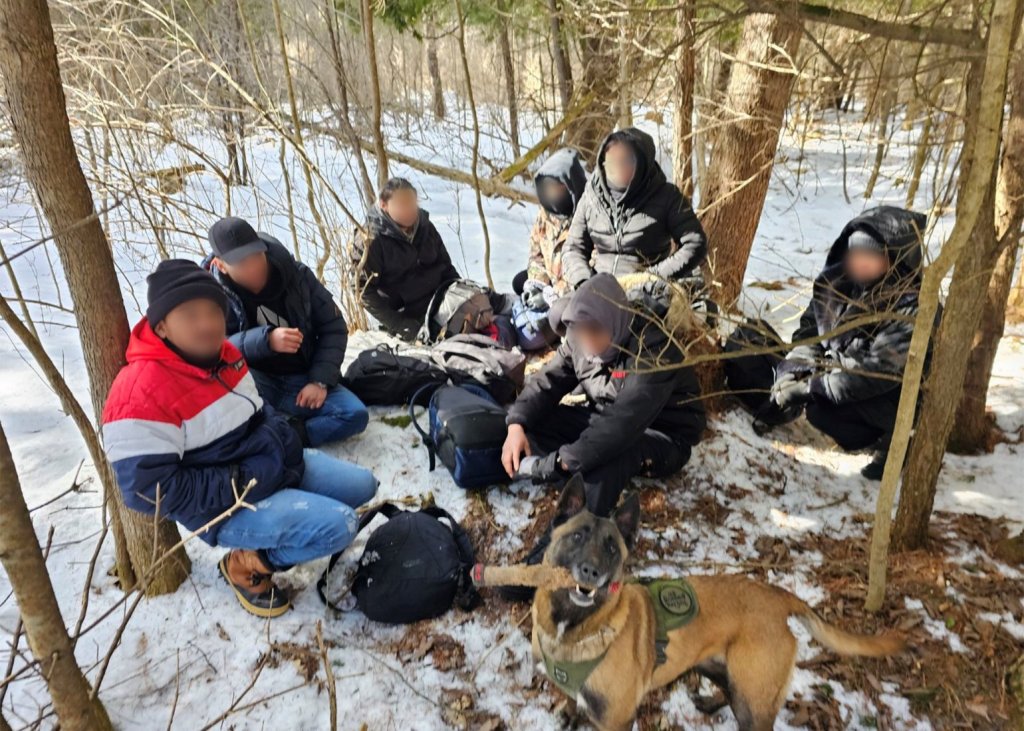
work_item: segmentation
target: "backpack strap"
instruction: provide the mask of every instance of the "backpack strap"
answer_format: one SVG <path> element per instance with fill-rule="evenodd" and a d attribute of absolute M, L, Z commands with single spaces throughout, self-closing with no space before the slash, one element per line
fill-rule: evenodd
<path fill-rule="evenodd" d="M 339 613 L 343 610 L 327 598 L 326 591 L 329 575 L 344 552 L 347 548 L 331 555 L 328 565 L 318 580 L 316 586 L 318 596 L 324 605 Z M 353 541 L 362 530 L 368 526 L 377 515 L 383 515 L 389 519 L 402 510 L 395 504 L 384 502 L 361 515 L 356 533 L 353 537 Z"/>
<path fill-rule="evenodd" d="M 482 599 L 470 577 L 470 570 L 476 562 L 474 550 L 465 529 L 445 510 L 435 505 L 429 505 L 419 511 L 440 520 L 447 520 L 455 540 L 461 562 L 455 599 L 456 603 L 464 610 L 468 611 L 473 609 L 481 603 Z"/>
<path fill-rule="evenodd" d="M 429 463 L 429 471 L 434 471 L 436 464 L 436 446 L 433 441 L 428 432 L 423 429 L 417 420 L 415 412 L 415 407 L 420 395 L 431 389 L 435 391 L 445 384 L 430 383 L 420 387 L 411 397 L 409 402 L 408 411 L 412 425 L 420 435 L 428 451 Z M 425 411 L 429 412 L 429 405 Z"/>

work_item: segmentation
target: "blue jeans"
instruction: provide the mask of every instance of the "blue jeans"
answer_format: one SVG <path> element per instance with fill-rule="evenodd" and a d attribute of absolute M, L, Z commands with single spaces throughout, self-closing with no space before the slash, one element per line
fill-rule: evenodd
<path fill-rule="evenodd" d="M 269 375 L 252 369 L 252 373 L 261 397 L 276 410 L 288 415 L 300 417 L 305 421 L 306 432 L 310 446 L 315 447 L 334 441 L 339 441 L 363 432 L 368 424 L 369 417 L 367 408 L 354 393 L 340 385 L 329 389 L 324 404 L 318 409 L 301 408 L 295 403 L 298 393 L 310 382 L 305 374 L 285 375 Z"/>
<path fill-rule="evenodd" d="M 338 552 L 350 544 L 358 530 L 358 518 L 354 508 L 367 502 L 375 495 L 378 483 L 372 472 L 360 466 L 337 459 L 315 449 L 306 449 L 304 453 L 305 471 L 301 481 L 296 487 L 283 489 L 256 503 L 255 510 L 241 509 L 226 520 L 220 528 L 217 537 L 218 546 L 261 551 L 274 571 L 286 570 L 294 565 Z"/>

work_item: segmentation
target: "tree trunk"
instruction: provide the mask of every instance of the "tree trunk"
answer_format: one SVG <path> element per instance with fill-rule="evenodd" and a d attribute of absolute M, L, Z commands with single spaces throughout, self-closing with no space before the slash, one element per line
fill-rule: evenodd
<path fill-rule="evenodd" d="M 968 87 L 976 87 L 978 103 L 968 107 L 972 112 L 967 121 L 968 129 L 965 135 L 965 160 L 969 163 L 963 173 L 953 230 L 935 261 L 925 269 L 919 299 L 920 303 L 904 372 L 897 420 L 879 492 L 870 548 L 868 593 L 865 606 L 870 611 L 878 611 L 884 603 L 893 503 L 901 474 L 913 479 L 904 480 L 897 517 L 897 531 L 908 489 L 916 479 L 914 458 L 905 466 L 908 447 L 921 443 L 921 428 L 929 425 L 924 419 L 924 407 L 941 394 L 928 390 L 930 383 L 922 384 L 926 354 L 938 305 L 942 281 L 955 263 L 958 269 L 964 256 L 972 254 L 973 235 L 978 223 L 992 212 L 984 206 L 997 165 L 1000 137 L 998 124 L 992 125 L 991 120 L 1001 120 L 1006 94 L 1006 73 L 1022 0 L 996 0 L 992 10 L 985 68 L 978 84 L 969 78 Z M 916 405 L 921 392 L 925 396 L 912 445 L 909 441 L 914 430 Z M 928 499 L 924 523 L 925 530 L 934 492 Z M 921 493 L 915 489 L 914 502 L 920 501 Z M 940 461 L 945 438 L 935 461 Z M 937 366 L 933 359 L 931 367 L 933 375 Z M 976 63 L 976 71 L 980 71 L 981 63 Z M 977 124 L 980 119 L 989 124 Z"/>
<path fill-rule="evenodd" d="M 374 29 L 374 18 L 371 0 L 361 0 L 362 22 L 365 47 L 367 53 L 372 104 L 371 132 L 373 137 L 375 154 L 377 161 L 377 169 L 378 189 L 382 189 L 390 177 L 388 159 L 385 147 L 382 126 L 382 106 Z"/>
<path fill-rule="evenodd" d="M 512 159 L 517 160 L 521 155 L 519 132 L 518 105 L 516 92 L 515 69 L 511 41 L 512 26 L 511 19 L 512 5 L 505 0 L 499 0 L 497 7 L 499 19 L 498 41 L 502 61 L 509 118 L 509 135 L 512 151 Z"/>
<path fill-rule="evenodd" d="M 367 206 L 372 207 L 375 202 L 374 187 L 367 170 L 360 140 L 351 123 L 348 93 L 348 82 L 343 61 L 337 24 L 337 11 L 334 0 L 326 0 L 325 13 L 337 90 L 339 98 L 338 102 L 339 110 L 338 115 L 341 126 L 356 159 L 360 174 Z M 443 97 L 441 113 L 443 118 Z"/>
<path fill-rule="evenodd" d="M 620 29 L 618 41 L 618 66 L 616 82 L 616 125 L 620 130 L 633 126 L 632 105 L 632 87 L 631 78 L 634 71 L 631 65 L 632 53 L 632 41 L 631 41 L 633 22 L 627 14 L 623 14 L 620 20 Z"/>
<path fill-rule="evenodd" d="M 571 66 L 565 46 L 565 40 L 562 28 L 561 13 L 558 0 L 547 0 L 550 23 L 550 43 L 562 114 L 566 115 L 570 108 L 573 91 L 573 80 Z"/>
<path fill-rule="evenodd" d="M 1024 266 L 1018 273 L 1016 282 L 1011 290 L 1008 303 L 1007 322 L 1013 324 L 1019 324 L 1024 322 Z"/>
<path fill-rule="evenodd" d="M 675 68 L 676 84 L 673 115 L 673 142 L 672 159 L 674 179 L 676 185 L 688 198 L 692 198 L 694 189 L 693 172 L 693 113 L 696 65 L 695 61 L 694 2 L 687 0 L 678 9 L 679 35 L 680 44 Z"/>
<path fill-rule="evenodd" d="M 441 80 L 437 47 L 437 41 L 433 34 L 433 30 L 431 27 L 426 43 L 427 65 L 432 87 L 432 108 L 435 119 L 439 121 L 444 120 L 446 112 L 443 85 Z"/>
<path fill-rule="evenodd" d="M 957 257 L 942 320 L 937 331 L 928 375 L 922 387 L 923 393 L 913 438 L 904 470 L 904 479 L 894 526 L 893 543 L 896 550 L 912 550 L 927 545 L 927 532 L 940 470 L 964 384 L 971 346 L 984 306 L 987 287 L 1000 252 L 995 226 L 995 189 L 998 166 L 997 156 L 1003 104 L 1006 96 L 1006 81 L 1009 50 L 991 42 L 988 57 L 975 63 L 968 82 L 968 109 L 975 113 L 968 118 L 965 140 L 995 136 L 995 148 L 991 155 L 974 153 L 962 163 L 961 182 L 957 207 L 957 222 L 961 220 L 960 201 L 966 197 L 966 186 L 979 178 L 984 181 L 974 193 L 983 196 L 981 211 L 971 229 L 970 245 Z M 990 35 L 997 39 L 1016 33 L 1021 0 L 1003 0 L 994 7 Z M 973 80 L 983 74 L 986 80 L 991 73 L 998 73 L 1001 81 L 996 99 L 1000 105 L 984 117 L 979 111 L 987 104 L 980 85 Z M 1011 23 L 1009 28 L 996 27 L 1001 23 Z M 982 167 L 975 175 L 974 166 Z"/>
<path fill-rule="evenodd" d="M 46 681 L 60 727 L 66 731 L 102 731 L 114 728 L 99 698 L 90 698 L 91 689 L 75 658 L 72 644 L 58 605 L 41 550 L 34 530 L 2 424 L 0 424 L 0 506 L 0 559 L 10 581 L 21 617 L 26 637 L 34 657 L 40 663 L 41 675 Z"/>
<path fill-rule="evenodd" d="M 978 452 L 988 447 L 992 426 L 985 409 L 988 389 L 996 353 L 1005 328 L 1006 309 L 1019 249 L 1021 224 L 1024 219 L 1024 62 L 1018 57 L 1012 69 L 1010 96 L 1010 110 L 1003 137 L 1002 156 L 995 195 L 995 233 L 999 253 L 988 287 L 968 362 L 962 396 L 957 410 L 949 447 L 954 452 Z"/>
<path fill-rule="evenodd" d="M 742 35 L 730 76 L 723 114 L 736 116 L 731 120 L 723 118 L 724 127 L 718 132 L 706 180 L 701 180 L 701 219 L 709 240 L 708 280 L 721 287 L 714 295 L 723 308 L 733 307 L 740 293 L 748 259 L 764 203 L 778 145 L 780 131 L 796 72 L 790 71 L 791 61 L 796 56 L 802 33 L 801 26 L 781 17 L 753 13 L 744 20 Z"/>
<path fill-rule="evenodd" d="M 98 419 L 112 382 L 123 364 L 129 329 L 109 244 L 94 211 L 92 198 L 72 140 L 48 7 L 45 0 L 10 0 L 0 5 L 0 73 L 6 81 L 7 100 L 15 136 L 22 154 L 26 176 L 36 194 L 55 240 L 73 302 L 86 366 L 89 375 L 92 404 Z M 153 562 L 181 539 L 175 523 L 160 520 L 155 537 L 152 518 L 124 508 L 119 491 L 114 490 L 106 497 L 114 502 L 109 508 L 119 512 L 133 566 L 118 568 L 121 576 L 145 576 Z M 174 560 L 165 561 L 148 580 L 147 590 L 150 595 L 172 591 L 187 577 L 190 564 L 184 549 L 179 549 Z"/>
<path fill-rule="evenodd" d="M 607 30 L 597 27 L 579 40 L 582 48 L 583 69 L 582 78 L 576 90 L 576 100 L 587 99 L 573 127 L 567 131 L 567 143 L 577 148 L 586 160 L 592 164 L 596 162 L 598 148 L 605 136 L 609 133 L 613 110 L 617 103 L 616 82 L 618 71 L 618 57 L 615 51 L 615 40 L 606 37 Z"/>

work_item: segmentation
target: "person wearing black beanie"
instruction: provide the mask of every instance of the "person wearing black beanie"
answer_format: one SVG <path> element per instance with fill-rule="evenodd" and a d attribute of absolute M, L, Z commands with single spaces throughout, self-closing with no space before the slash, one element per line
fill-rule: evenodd
<path fill-rule="evenodd" d="M 183 303 L 195 299 L 206 299 L 214 301 L 226 313 L 228 305 L 226 294 L 210 273 L 204 270 L 193 261 L 181 259 L 171 259 L 160 262 L 154 272 L 147 276 L 147 300 L 148 304 L 146 315 L 151 327 L 155 328 L 174 308 Z"/>
<path fill-rule="evenodd" d="M 191 261 L 179 259 L 161 261 L 155 271 L 146 278 L 148 283 L 146 319 L 151 329 L 174 352 L 190 364 L 209 369 L 217 365 L 226 334 L 227 295 L 211 274 Z"/>

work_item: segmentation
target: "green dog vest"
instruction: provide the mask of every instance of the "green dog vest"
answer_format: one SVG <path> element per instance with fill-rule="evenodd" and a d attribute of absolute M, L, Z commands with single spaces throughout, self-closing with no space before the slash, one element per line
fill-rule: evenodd
<path fill-rule="evenodd" d="M 684 579 L 640 580 L 650 594 L 656 618 L 655 645 L 657 666 L 667 661 L 665 652 L 668 642 L 668 633 L 689 624 L 700 613 L 696 594 L 690 583 Z M 547 676 L 563 692 L 571 698 L 575 699 L 596 667 L 603 661 L 608 649 L 593 659 L 575 662 L 554 660 L 541 649 Z"/>

